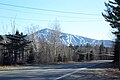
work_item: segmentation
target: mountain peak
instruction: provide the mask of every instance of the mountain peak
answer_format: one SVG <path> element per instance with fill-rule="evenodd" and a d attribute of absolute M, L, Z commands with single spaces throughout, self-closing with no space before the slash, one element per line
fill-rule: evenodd
<path fill-rule="evenodd" d="M 61 31 L 60 36 L 60 40 L 63 44 L 68 45 L 72 44 L 73 45 L 86 45 L 87 43 L 96 46 L 94 45 L 99 45 L 103 42 L 105 47 L 111 47 L 112 42 L 109 40 L 98 40 L 85 37 L 83 37 L 78 35 L 74 35 L 66 33 L 62 33 Z M 39 31 L 38 32 L 38 36 L 39 38 L 43 38 L 47 40 L 49 41 L 47 42 L 50 42 L 48 38 L 50 35 L 50 33 L 54 30 L 46 28 L 44 29 L 43 29 Z"/>

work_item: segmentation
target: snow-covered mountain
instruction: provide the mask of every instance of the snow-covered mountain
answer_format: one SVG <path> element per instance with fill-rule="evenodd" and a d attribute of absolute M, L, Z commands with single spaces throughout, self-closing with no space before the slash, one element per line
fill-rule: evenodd
<path fill-rule="evenodd" d="M 111 47 L 112 45 L 112 41 L 108 40 L 98 40 L 84 37 L 77 35 L 75 35 L 64 33 L 61 32 L 60 35 L 60 40 L 63 44 L 68 45 L 70 44 L 75 45 L 84 45 L 88 43 L 92 45 L 100 45 L 103 41 L 104 46 L 107 47 Z M 43 39 L 43 37 L 46 41 L 51 42 L 49 38 L 51 33 L 53 30 L 45 28 L 46 29 L 43 29 L 37 32 L 37 34 L 39 38 L 39 39 Z"/>

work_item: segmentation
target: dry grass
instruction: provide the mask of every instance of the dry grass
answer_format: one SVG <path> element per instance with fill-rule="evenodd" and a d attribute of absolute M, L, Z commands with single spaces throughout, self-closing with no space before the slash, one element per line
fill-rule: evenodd
<path fill-rule="evenodd" d="M 108 68 L 110 69 L 106 69 L 106 73 L 112 76 L 112 75 L 116 76 L 120 76 L 120 71 L 118 69 L 112 68 Z"/>
<path fill-rule="evenodd" d="M 20 66 L 0 66 L 0 70 L 8 70 L 12 69 L 16 69 Z"/>

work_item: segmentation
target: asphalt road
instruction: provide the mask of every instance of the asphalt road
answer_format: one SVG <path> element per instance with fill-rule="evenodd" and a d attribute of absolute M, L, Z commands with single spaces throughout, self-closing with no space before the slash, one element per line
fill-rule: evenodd
<path fill-rule="evenodd" d="M 59 64 L 41 65 L 43 66 L 29 66 L 21 67 L 17 69 L 7 70 L 0 71 L 0 80 L 87 80 L 87 77 L 89 78 L 89 80 L 94 80 L 94 79 L 90 79 L 89 76 L 92 74 L 89 75 L 89 73 L 85 74 L 87 73 L 84 73 L 89 71 L 85 71 L 90 68 L 90 69 L 101 68 L 108 68 L 112 66 L 108 63 L 112 61 L 102 60 L 97 60 L 99 61 L 85 62 L 75 63 Z M 99 80 L 97 79 L 95 79 L 95 80 Z M 88 76 L 86 77 L 87 74 Z M 94 73 L 93 75 L 95 75 Z M 98 76 L 97 78 L 99 78 Z"/>

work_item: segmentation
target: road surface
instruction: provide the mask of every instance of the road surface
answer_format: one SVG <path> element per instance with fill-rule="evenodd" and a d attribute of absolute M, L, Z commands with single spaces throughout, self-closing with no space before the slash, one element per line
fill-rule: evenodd
<path fill-rule="evenodd" d="M 59 64 L 54 64 L 39 66 L 29 66 L 21 67 L 17 69 L 8 70 L 4 70 L 0 71 L 0 80 L 89 80 L 87 79 L 92 80 L 102 80 L 103 77 L 103 80 L 105 80 L 106 76 L 103 75 L 102 79 L 101 76 L 90 70 L 87 69 L 97 69 L 108 68 L 112 66 L 107 62 L 111 62 L 112 61 L 102 60 L 97 60 L 99 61 L 85 62 L 75 63 Z M 118 78 L 114 79 L 117 80 L 117 79 Z M 102 75 L 101 72 L 100 74 Z"/>

